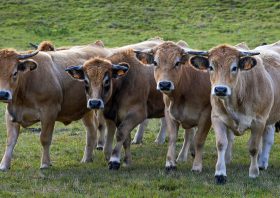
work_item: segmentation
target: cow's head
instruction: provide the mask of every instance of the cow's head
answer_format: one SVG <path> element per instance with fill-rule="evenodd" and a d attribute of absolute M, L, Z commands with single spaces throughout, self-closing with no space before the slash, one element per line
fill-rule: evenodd
<path fill-rule="evenodd" d="M 113 79 L 121 78 L 121 77 L 125 76 L 129 68 L 128 64 L 124 63 L 112 64 L 109 60 L 101 58 L 95 58 L 87 61 L 81 66 L 73 66 L 66 68 L 66 71 L 74 78 L 85 83 L 85 87 L 87 98 L 87 107 L 90 109 L 103 109 L 104 107 L 111 97 L 113 88 Z"/>
<path fill-rule="evenodd" d="M 12 100 L 13 94 L 18 86 L 20 82 L 19 81 L 23 76 L 26 73 L 33 70 L 37 68 L 37 63 L 33 60 L 27 58 L 29 58 L 36 55 L 39 51 L 36 51 L 32 53 L 23 55 L 18 53 L 14 50 L 10 49 L 9 49 L 0 50 L 0 101 L 5 102 L 9 102 Z"/>
<path fill-rule="evenodd" d="M 240 72 L 244 72 L 248 71 L 257 65 L 257 60 L 252 56 L 260 54 L 258 52 L 242 51 L 233 46 L 225 45 L 221 45 L 212 49 L 208 52 L 188 52 L 194 56 L 190 60 L 190 64 L 196 68 L 202 70 L 208 70 L 210 74 L 210 78 L 212 86 L 211 93 L 212 95 L 217 96 L 221 98 L 224 98 L 231 95 L 233 89 L 236 85 Z"/>
<path fill-rule="evenodd" d="M 184 49 L 180 46 L 172 42 L 165 42 L 152 49 L 145 50 L 141 52 L 137 51 L 136 54 L 137 58 L 143 61 L 144 58 L 148 64 L 153 64 L 155 69 L 154 70 L 154 74 L 157 85 L 157 90 L 158 90 L 166 94 L 172 93 L 173 90 L 176 89 L 178 82 L 179 82 L 183 65 L 187 62 L 189 56 Z"/>

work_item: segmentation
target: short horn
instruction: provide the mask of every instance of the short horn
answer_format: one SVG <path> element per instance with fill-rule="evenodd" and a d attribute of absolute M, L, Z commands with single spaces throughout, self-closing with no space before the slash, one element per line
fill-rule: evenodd
<path fill-rule="evenodd" d="M 39 51 L 37 50 L 35 51 L 34 52 L 30 54 L 26 54 L 18 55 L 17 58 L 21 60 L 21 59 L 25 59 L 35 56 L 37 54 L 38 54 Z"/>
<path fill-rule="evenodd" d="M 185 50 L 183 51 L 186 53 L 192 55 L 207 56 L 208 56 L 209 52 L 208 54 L 208 51 L 193 51 L 189 50 L 191 51 Z"/>
<path fill-rule="evenodd" d="M 75 71 L 80 70 L 82 69 L 82 65 L 77 65 L 79 66 L 70 66 L 66 68 L 65 67 L 65 71 L 68 71 L 77 70 Z"/>
<path fill-rule="evenodd" d="M 241 57 L 246 56 L 253 56 L 261 54 L 258 52 L 245 51 L 240 51 L 240 55 Z"/>
<path fill-rule="evenodd" d="M 124 66 L 113 64 L 112 67 L 113 70 L 122 70 L 127 71 L 128 69 L 129 68 Z"/>
<path fill-rule="evenodd" d="M 38 49 L 39 45 L 33 43 L 29 43 L 29 45 L 35 49 Z"/>

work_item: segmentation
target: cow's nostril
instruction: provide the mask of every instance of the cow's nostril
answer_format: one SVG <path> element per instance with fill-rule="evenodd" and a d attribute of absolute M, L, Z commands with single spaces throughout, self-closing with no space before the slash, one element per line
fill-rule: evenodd
<path fill-rule="evenodd" d="M 0 100 L 8 100 L 10 96 L 10 93 L 6 91 L 0 91 Z"/>
<path fill-rule="evenodd" d="M 228 87 L 218 86 L 220 87 L 216 87 L 215 86 L 214 91 L 217 96 L 226 96 L 228 91 L 227 88 Z"/>
<path fill-rule="evenodd" d="M 159 83 L 159 86 L 161 90 L 170 90 L 172 84 L 170 84 L 172 83 L 167 81 L 163 81 Z"/>

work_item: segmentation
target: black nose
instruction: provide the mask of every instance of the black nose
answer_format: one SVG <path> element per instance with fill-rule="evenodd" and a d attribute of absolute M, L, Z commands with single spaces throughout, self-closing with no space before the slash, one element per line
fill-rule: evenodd
<path fill-rule="evenodd" d="M 159 83 L 159 89 L 162 91 L 169 91 L 170 90 L 172 85 L 171 82 L 167 81 L 162 81 L 160 82 Z"/>
<path fill-rule="evenodd" d="M 89 100 L 88 105 L 90 109 L 98 109 L 102 108 L 103 105 L 101 104 L 103 104 L 101 100 Z"/>
<path fill-rule="evenodd" d="M 215 86 L 214 91 L 217 96 L 226 96 L 227 94 L 227 87 L 219 86 L 217 87 L 216 88 Z"/>
<path fill-rule="evenodd" d="M 0 100 L 8 100 L 9 99 L 10 93 L 6 91 L 0 91 Z"/>

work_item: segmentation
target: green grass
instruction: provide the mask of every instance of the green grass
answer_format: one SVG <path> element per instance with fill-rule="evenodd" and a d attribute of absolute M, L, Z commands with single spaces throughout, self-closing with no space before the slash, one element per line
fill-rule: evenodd
<path fill-rule="evenodd" d="M 29 49 L 28 42 L 39 42 L 43 40 L 52 40 L 57 46 L 66 45 L 77 45 L 89 43 L 99 39 L 103 40 L 106 46 L 113 47 L 138 42 L 156 36 L 160 36 L 167 40 L 186 40 L 192 48 L 207 49 L 221 43 L 235 44 L 245 40 L 252 48 L 264 42 L 274 42 L 280 40 L 280 2 L 276 0 L 254 1 L 228 0 L 166 1 L 151 1 L 147 0 L 137 1 L 128 0 L 115 2 L 98 0 L 94 1 L 56 0 L 8 0 L 0 2 L 0 48 L 12 47 L 18 49 Z M 236 138 L 233 151 L 234 155 L 232 163 L 227 167 L 228 177 L 228 183 L 224 186 L 218 186 L 214 184 L 214 174 L 216 159 L 215 138 L 212 130 L 208 136 L 204 153 L 204 168 L 201 174 L 191 172 L 192 158 L 185 164 L 179 164 L 177 172 L 170 174 L 165 174 L 164 167 L 167 144 L 158 146 L 153 143 L 159 127 L 157 121 L 153 121 L 149 126 L 142 145 L 132 145 L 133 166 L 129 168 L 122 168 L 118 171 L 108 171 L 107 165 L 101 152 L 97 152 L 93 163 L 87 164 L 79 164 L 85 142 L 85 132 L 81 122 L 76 122 L 66 127 L 58 123 L 55 130 L 51 152 L 52 161 L 54 166 L 49 170 L 39 171 L 41 151 L 38 133 L 32 133 L 28 130 L 23 130 L 15 150 L 11 170 L 0 174 L 0 197 L 14 196 L 55 197 L 102 197 L 106 196 L 115 197 L 191 197 L 195 196 L 204 197 L 280 197 L 280 159 L 279 154 L 280 146 L 280 136 L 276 133 L 276 141 L 271 154 L 269 170 L 261 172 L 260 177 L 254 180 L 248 179 L 249 157 L 247 149 L 248 134 Z M 0 105 L 0 155 L 4 153 L 6 135 L 3 115 L 5 107 Z M 178 150 L 183 143 L 182 130 L 178 142 Z"/>

